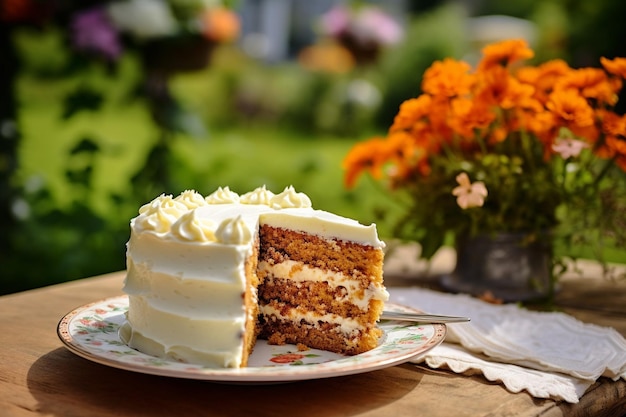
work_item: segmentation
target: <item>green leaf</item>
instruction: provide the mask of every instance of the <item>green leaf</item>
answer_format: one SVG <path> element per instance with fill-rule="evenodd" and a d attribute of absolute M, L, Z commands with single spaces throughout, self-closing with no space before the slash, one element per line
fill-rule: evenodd
<path fill-rule="evenodd" d="M 83 85 L 80 86 L 74 91 L 66 96 L 63 105 L 63 109 L 62 118 L 66 120 L 82 111 L 90 111 L 94 112 L 100 109 L 104 100 L 102 95 L 99 91 L 87 86 Z"/>
<path fill-rule="evenodd" d="M 82 153 L 89 154 L 94 154 L 100 151 L 100 146 L 92 139 L 88 137 L 83 137 L 70 151 L 70 155 L 77 155 Z"/>

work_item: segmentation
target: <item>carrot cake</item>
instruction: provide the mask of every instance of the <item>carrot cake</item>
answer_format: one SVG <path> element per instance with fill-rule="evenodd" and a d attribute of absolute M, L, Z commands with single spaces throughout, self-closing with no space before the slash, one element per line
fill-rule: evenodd
<path fill-rule="evenodd" d="M 162 195 L 140 208 L 139 215 L 130 221 L 131 234 L 127 247 L 127 272 L 124 288 L 130 299 L 127 319 L 120 332 L 122 339 L 130 346 L 144 353 L 173 360 L 215 367 L 245 367 L 258 336 L 273 344 L 290 343 L 347 354 L 358 354 L 376 347 L 381 334 L 377 323 L 388 295 L 383 284 L 383 242 L 379 240 L 375 225 L 363 225 L 354 220 L 312 208 L 310 198 L 288 186 L 282 193 L 274 194 L 264 186 L 240 196 L 224 186 L 206 197 L 190 189 L 177 196 Z"/>

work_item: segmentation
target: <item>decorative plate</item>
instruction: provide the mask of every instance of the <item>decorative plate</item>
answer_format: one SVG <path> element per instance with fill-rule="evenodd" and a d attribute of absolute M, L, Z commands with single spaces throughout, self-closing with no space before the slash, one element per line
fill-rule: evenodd
<path fill-rule="evenodd" d="M 215 381 L 244 383 L 283 382 L 331 377 L 362 373 L 397 365 L 425 353 L 442 342 L 446 334 L 445 324 L 427 324 L 393 321 L 382 321 L 378 324 L 384 333 L 377 348 L 359 355 L 349 356 L 313 349 L 299 352 L 294 345 L 271 346 L 264 340 L 259 340 L 249 360 L 248 367 L 239 369 L 219 369 L 168 360 L 144 354 L 127 346 L 119 337 L 118 330 L 125 320 L 125 313 L 128 307 L 128 299 L 125 295 L 99 301 L 82 306 L 66 314 L 58 324 L 57 332 L 60 339 L 69 350 L 84 358 L 100 364 L 131 371 L 164 376 Z M 410 308 L 387 303 L 385 309 L 406 312 L 419 312 Z"/>

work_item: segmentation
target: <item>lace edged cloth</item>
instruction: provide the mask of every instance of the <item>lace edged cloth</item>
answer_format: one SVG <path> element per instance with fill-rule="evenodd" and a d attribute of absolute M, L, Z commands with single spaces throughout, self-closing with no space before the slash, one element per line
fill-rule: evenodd
<path fill-rule="evenodd" d="M 549 398 L 576 403 L 589 387 L 601 376 L 616 380 L 620 378 L 626 379 L 626 340 L 615 329 L 584 323 L 565 313 L 530 311 L 513 304 L 493 305 L 463 294 L 447 294 L 419 288 L 390 288 L 390 301 L 422 310 L 429 313 L 468 316 L 472 322 L 448 324 L 448 333 L 443 344 L 412 361 L 416 363 L 424 363 L 433 368 L 447 367 L 454 372 L 471 374 L 482 373 L 489 381 L 500 381 L 510 392 L 526 391 L 535 398 Z"/>

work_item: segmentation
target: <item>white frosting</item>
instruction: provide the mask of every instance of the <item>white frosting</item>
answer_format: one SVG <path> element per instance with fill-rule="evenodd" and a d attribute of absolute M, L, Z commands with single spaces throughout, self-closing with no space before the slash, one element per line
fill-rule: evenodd
<path fill-rule="evenodd" d="M 171 234 L 175 237 L 181 240 L 193 242 L 210 242 L 216 240 L 214 222 L 209 219 L 203 218 L 198 218 L 196 215 L 196 210 L 190 210 L 179 218 L 171 227 Z"/>
<path fill-rule="evenodd" d="M 275 195 L 263 186 L 240 197 L 226 187 L 220 188 L 206 198 L 188 189 L 176 197 L 162 195 L 140 208 L 138 216 L 131 220 L 131 233 L 127 248 L 127 273 L 124 290 L 129 296 L 130 303 L 127 323 L 122 330 L 124 339 L 131 346 L 141 351 L 182 361 L 221 367 L 239 367 L 243 354 L 243 335 L 247 312 L 244 308 L 242 298 L 246 290 L 245 262 L 252 252 L 259 223 L 306 232 L 325 238 L 352 241 L 381 248 L 385 245 L 378 239 L 375 225 L 365 226 L 355 221 L 312 208 L 309 197 L 288 186 L 282 193 Z M 341 282 L 352 293 L 355 304 L 365 308 L 371 299 L 386 299 L 387 294 L 383 287 L 375 286 L 364 291 L 344 281 L 345 277 L 331 273 L 329 282 Z M 323 279 L 319 273 L 310 268 L 294 279 Z M 328 317 L 349 332 L 356 324 L 337 318 Z M 288 263 L 277 268 L 292 268 Z"/>
<path fill-rule="evenodd" d="M 243 204 L 260 205 L 269 205 L 271 200 L 275 196 L 272 192 L 266 189 L 265 184 L 263 186 L 241 196 L 239 201 Z"/>
<path fill-rule="evenodd" d="M 243 220 L 241 214 L 235 218 L 225 219 L 221 222 L 215 233 L 215 235 L 220 243 L 242 245 L 250 242 L 252 238 L 252 233 L 251 231 Z"/>
<path fill-rule="evenodd" d="M 132 226 L 139 230 L 147 230 L 159 233 L 167 233 L 170 229 L 171 225 L 178 220 L 178 218 L 188 210 L 187 206 L 181 202 L 174 200 L 171 195 L 161 195 L 149 203 L 141 207 L 139 210 L 140 215 L 135 218 Z"/>
<path fill-rule="evenodd" d="M 228 186 L 224 187 L 225 188 L 220 187 L 213 193 L 206 197 L 206 202 L 210 204 L 230 204 L 239 202 L 239 195 L 236 193 L 231 191 Z"/>
<path fill-rule="evenodd" d="M 183 203 L 189 209 L 193 209 L 198 207 L 207 205 L 207 203 L 202 195 L 192 190 L 186 190 L 173 200 Z"/>
<path fill-rule="evenodd" d="M 297 193 L 293 187 L 289 186 L 281 193 L 272 197 L 269 201 L 269 205 L 273 208 L 277 209 L 286 208 L 308 208 L 313 207 L 310 198 L 306 194 L 302 193 Z"/>

